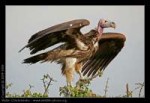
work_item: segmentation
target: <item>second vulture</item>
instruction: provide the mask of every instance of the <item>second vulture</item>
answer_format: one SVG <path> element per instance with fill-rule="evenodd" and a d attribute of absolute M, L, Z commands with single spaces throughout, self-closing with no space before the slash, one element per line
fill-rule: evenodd
<path fill-rule="evenodd" d="M 124 35 L 120 33 L 103 33 L 103 29 L 106 28 L 115 28 L 116 24 L 113 22 L 102 19 L 100 19 L 96 28 L 92 30 L 85 34 L 82 34 L 80 30 L 83 27 L 89 25 L 89 21 L 85 19 L 76 19 L 78 20 L 74 20 L 62 23 L 48 28 L 44 30 L 38 32 L 31 36 L 29 40 L 27 45 L 23 47 L 20 51 L 21 51 L 25 48 L 29 48 L 31 50 L 30 54 L 34 54 L 49 47 L 59 43 L 63 42 L 63 44 L 57 47 L 52 50 L 39 54 L 35 55 L 24 60 L 24 63 L 28 63 L 33 64 L 38 62 L 41 61 L 42 63 L 47 61 L 56 62 L 62 64 L 62 69 L 61 67 L 62 72 L 66 77 L 67 85 L 71 85 L 72 79 L 73 81 L 73 76 L 75 71 L 80 75 L 80 79 L 83 79 L 83 76 L 92 77 L 96 75 L 98 71 L 100 71 L 104 70 L 107 66 L 115 57 L 120 51 L 123 47 L 126 39 Z"/>

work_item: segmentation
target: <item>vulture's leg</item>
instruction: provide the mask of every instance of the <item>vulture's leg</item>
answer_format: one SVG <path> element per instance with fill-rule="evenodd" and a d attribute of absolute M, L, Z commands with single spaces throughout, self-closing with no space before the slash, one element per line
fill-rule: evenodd
<path fill-rule="evenodd" d="M 71 82 L 73 81 L 74 68 L 66 68 L 65 70 L 65 74 L 66 78 L 67 86 L 72 86 Z"/>
<path fill-rule="evenodd" d="M 66 76 L 67 86 L 71 86 L 71 82 L 73 81 L 73 77 L 75 70 L 75 65 L 77 60 L 78 59 L 69 57 L 65 59 L 65 66 L 63 72 L 64 75 Z"/>
<path fill-rule="evenodd" d="M 83 75 L 81 74 L 82 64 L 83 63 L 76 63 L 75 69 L 78 74 L 79 74 L 81 80 L 82 78 L 83 80 Z"/>

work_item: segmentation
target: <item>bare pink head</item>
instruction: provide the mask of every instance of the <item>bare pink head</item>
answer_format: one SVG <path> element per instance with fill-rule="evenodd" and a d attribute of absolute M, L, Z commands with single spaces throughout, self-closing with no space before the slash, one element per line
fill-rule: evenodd
<path fill-rule="evenodd" d="M 97 30 L 99 34 L 98 33 L 98 38 L 100 38 L 103 32 L 103 29 L 106 28 L 114 28 L 115 29 L 116 28 L 116 24 L 115 23 L 104 19 L 100 19 L 100 21 L 98 23 Z"/>

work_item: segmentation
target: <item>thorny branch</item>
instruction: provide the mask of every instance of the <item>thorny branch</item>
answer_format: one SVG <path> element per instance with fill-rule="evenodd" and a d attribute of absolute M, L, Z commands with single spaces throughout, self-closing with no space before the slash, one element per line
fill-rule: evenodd
<path fill-rule="evenodd" d="M 98 76 L 101 77 L 103 73 L 104 72 L 99 70 L 96 75 L 93 76 L 89 78 L 81 79 L 76 83 L 78 86 L 78 83 L 82 83 L 81 82 L 85 84 L 90 84 L 91 81 Z"/>
<path fill-rule="evenodd" d="M 141 95 L 141 93 L 144 86 L 144 82 L 142 83 L 135 83 L 136 85 L 140 85 L 134 89 L 130 91 L 129 88 L 128 84 L 126 84 L 126 96 L 128 97 L 132 97 L 132 93 L 136 90 L 139 89 L 139 98 Z"/>
<path fill-rule="evenodd" d="M 139 98 L 141 95 L 141 93 L 144 86 L 144 82 L 142 83 L 135 83 L 135 84 L 140 86 L 134 89 L 139 89 L 140 87 L 139 94 Z"/>
<path fill-rule="evenodd" d="M 107 79 L 104 91 L 105 91 L 104 97 L 106 97 L 106 94 L 108 90 L 108 84 L 109 78 L 107 78 Z"/>
<path fill-rule="evenodd" d="M 126 87 L 126 96 L 129 97 L 131 96 L 132 98 L 132 91 L 129 90 L 129 86 L 127 82 Z"/>
<path fill-rule="evenodd" d="M 48 94 L 48 89 L 51 84 L 52 81 L 56 82 L 57 81 L 53 79 L 53 77 L 52 79 L 48 73 L 46 76 L 45 74 L 41 80 L 43 81 L 44 90 L 45 90 L 43 94 L 44 95 Z M 48 78 L 49 80 L 47 83 Z"/>
<path fill-rule="evenodd" d="M 90 78 L 86 79 L 86 80 L 90 81 L 97 77 L 97 76 L 101 77 L 103 73 L 103 71 L 98 71 L 96 75 L 95 75 Z"/>

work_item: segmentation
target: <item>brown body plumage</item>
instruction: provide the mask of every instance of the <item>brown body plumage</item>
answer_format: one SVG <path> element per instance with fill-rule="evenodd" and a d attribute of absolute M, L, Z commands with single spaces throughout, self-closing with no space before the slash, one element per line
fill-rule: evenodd
<path fill-rule="evenodd" d="M 24 63 L 32 63 L 30 64 L 36 63 L 40 61 L 42 62 L 51 61 L 55 61 L 58 63 L 62 64 L 62 74 L 66 75 L 67 84 L 70 85 L 73 78 L 73 75 L 75 71 L 80 75 L 80 78 L 82 78 L 82 75 L 93 76 L 97 73 L 98 70 L 102 70 L 106 68 L 106 67 L 111 61 L 119 52 L 122 48 L 124 44 L 125 38 L 125 36 L 121 34 L 117 33 L 108 33 L 102 34 L 104 28 L 112 27 L 115 28 L 115 24 L 114 22 L 110 22 L 103 19 L 100 20 L 96 29 L 91 30 L 90 32 L 83 35 L 80 31 L 80 29 L 84 26 L 89 25 L 89 21 L 85 19 L 78 19 L 80 20 L 75 20 L 56 25 L 49 28 L 41 31 L 35 34 L 29 39 L 28 43 L 23 49 L 28 46 L 31 51 L 31 55 L 41 50 L 43 50 L 51 46 L 61 42 L 65 42 L 65 44 L 63 44 L 56 48 L 50 51 L 33 56 L 24 60 Z M 82 73 L 80 72 L 82 68 Z"/>

